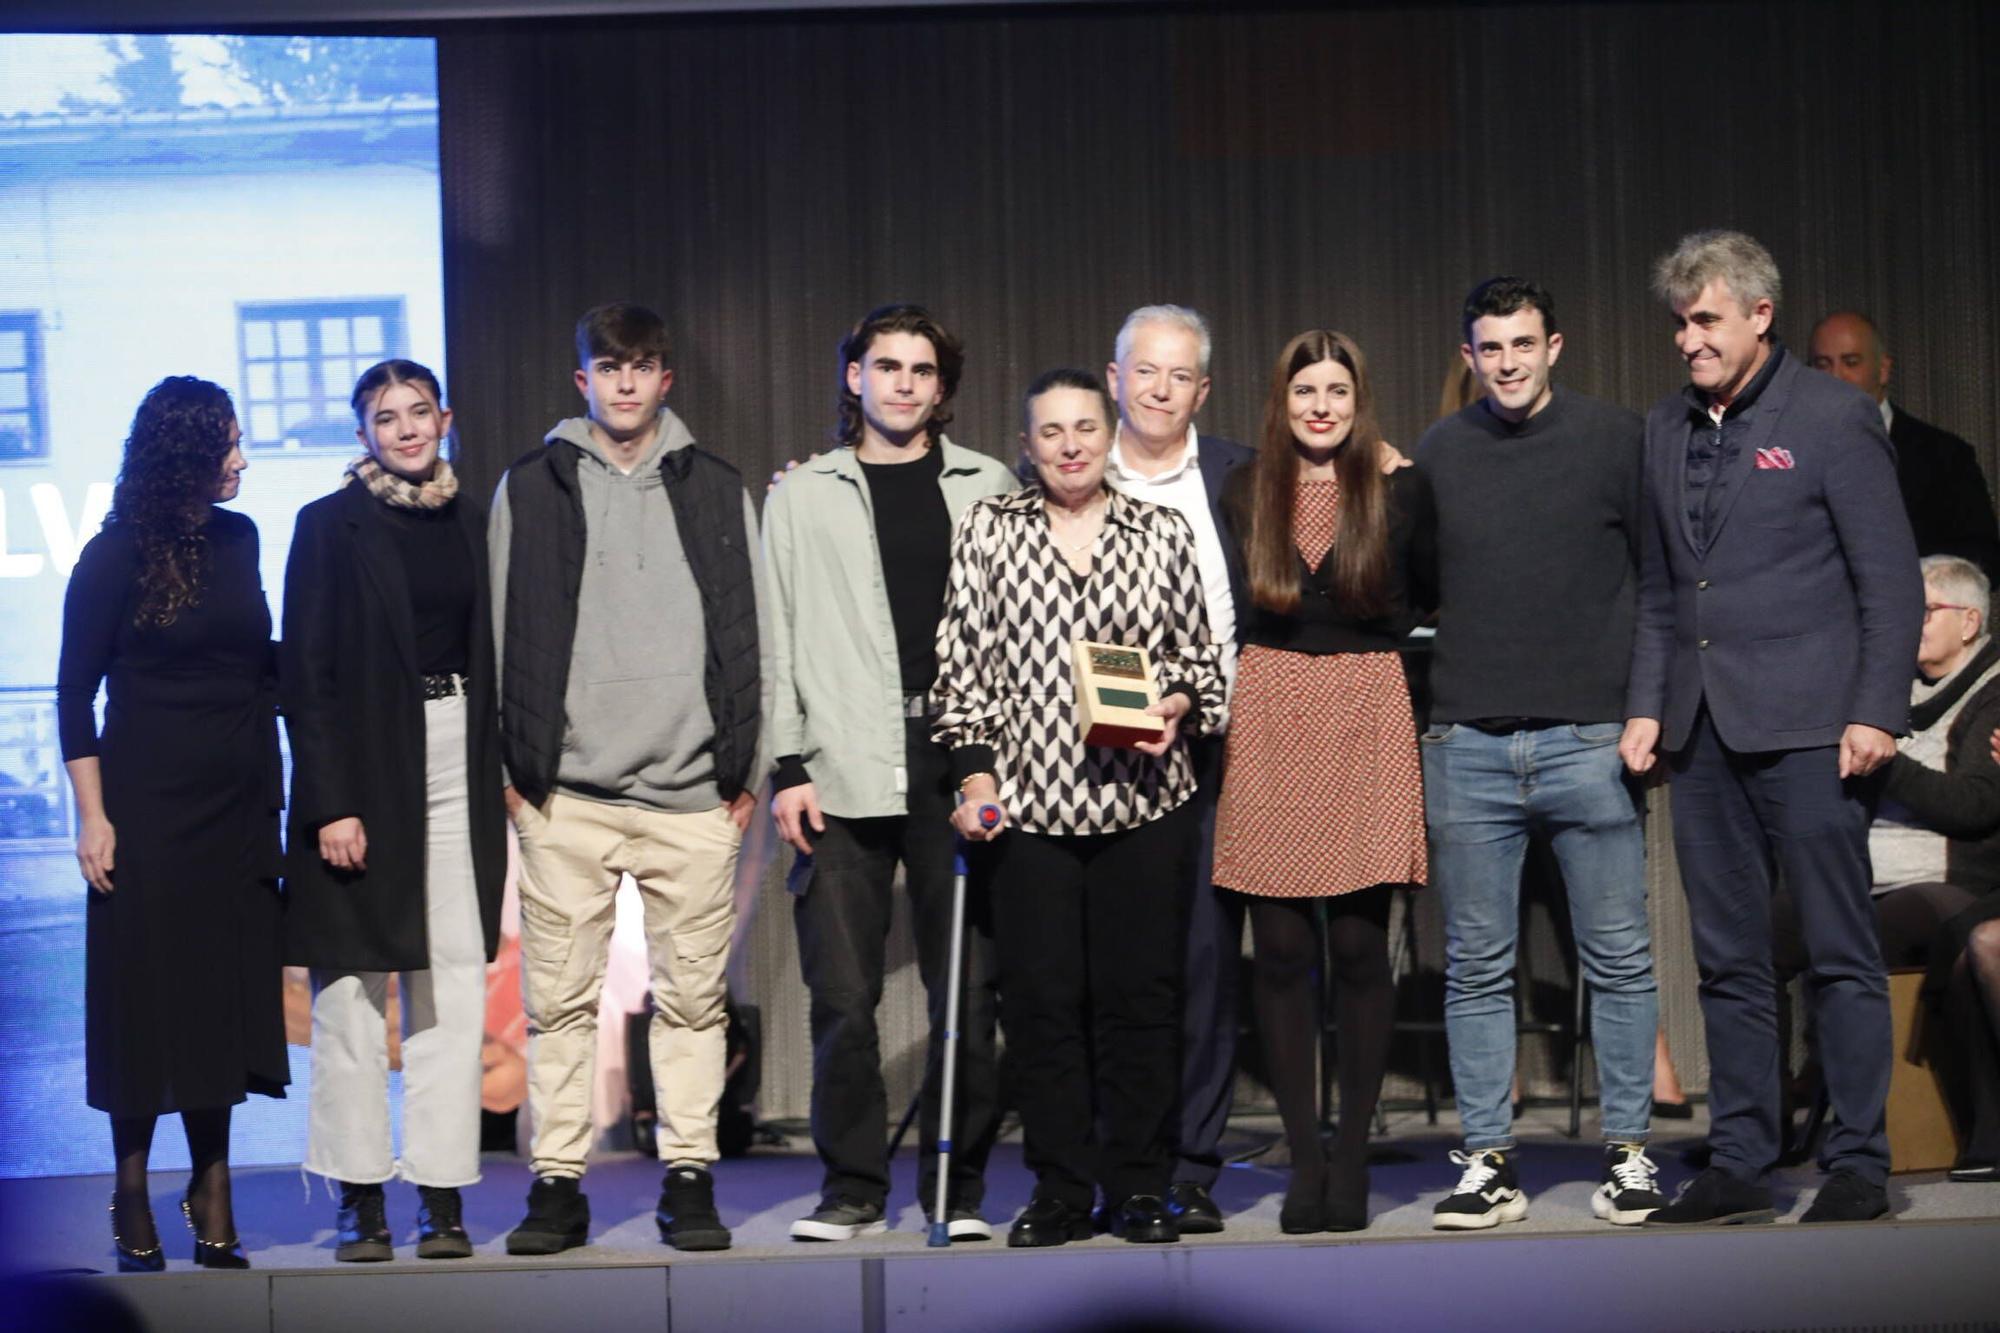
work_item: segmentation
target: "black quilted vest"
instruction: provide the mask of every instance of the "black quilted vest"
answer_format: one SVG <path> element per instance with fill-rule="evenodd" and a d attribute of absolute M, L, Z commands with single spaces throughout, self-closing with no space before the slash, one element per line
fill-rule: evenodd
<path fill-rule="evenodd" d="M 511 524 L 505 627 L 502 720 L 504 750 L 511 780 L 524 797 L 539 805 L 555 784 L 565 727 L 565 701 L 585 552 L 585 522 L 577 478 L 579 455 L 576 446 L 560 443 L 533 450 L 511 465 L 506 485 Z M 701 599 L 707 649 L 703 683 L 713 725 L 717 785 L 725 801 L 734 798 L 749 781 L 760 723 L 759 645 L 750 546 L 753 537 L 744 521 L 741 476 L 735 468 L 694 445 L 666 452 L 660 466 L 678 530 Z"/>

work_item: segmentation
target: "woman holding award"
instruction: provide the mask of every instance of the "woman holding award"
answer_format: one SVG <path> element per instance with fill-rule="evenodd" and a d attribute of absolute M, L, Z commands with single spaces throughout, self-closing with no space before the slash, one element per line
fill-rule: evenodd
<path fill-rule="evenodd" d="M 1393 886 L 1425 882 L 1427 866 L 1421 775 L 1410 698 L 1397 647 L 1412 624 L 1412 588 L 1431 581 L 1429 484 L 1418 469 L 1385 472 L 1362 353 L 1344 334 L 1311 330 L 1290 340 L 1273 368 L 1256 463 L 1231 474 L 1223 495 L 1224 543 L 1238 586 L 1240 659 L 1217 826 L 1214 883 L 1248 896 L 1255 950 L 1253 995 L 1293 1167 L 1279 1220 L 1285 1233 L 1357 1230 L 1367 1225 L 1367 1136 L 1387 1057 L 1394 1005 L 1386 930 Z M 1319 942 L 1314 916 L 1324 906 L 1339 1037 L 1340 1132 L 1330 1157 L 1321 1143 L 1314 1100 Z"/>
<path fill-rule="evenodd" d="M 1023 444 L 1039 483 L 973 504 L 957 524 L 939 654 L 937 741 L 950 750 L 963 801 L 954 820 L 969 842 L 989 842 L 1004 1029 L 1036 1192 L 1009 1234 L 1010 1246 L 1047 1246 L 1091 1235 L 1094 1191 L 1103 1188 L 1106 1226 L 1129 1241 L 1173 1241 L 1179 1237 L 1165 1205 L 1178 1064 L 1181 933 L 1177 886 L 1185 880 L 1192 833 L 1187 802 L 1196 785 L 1184 738 L 1219 725 L 1225 705 L 1218 649 L 1209 636 L 1191 529 L 1178 513 L 1115 493 L 1103 481 L 1114 416 L 1101 380 L 1085 371 L 1056 370 L 1039 377 L 1025 395 Z M 977 811 L 989 804 L 1002 811 L 997 827 L 983 829 Z"/>

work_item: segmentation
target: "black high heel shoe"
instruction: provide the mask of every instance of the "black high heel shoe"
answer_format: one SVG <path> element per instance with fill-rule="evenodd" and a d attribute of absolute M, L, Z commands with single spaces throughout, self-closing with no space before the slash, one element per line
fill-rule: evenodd
<path fill-rule="evenodd" d="M 116 1197 L 114 1193 L 109 1209 L 112 1219 L 112 1231 L 117 1258 L 119 1272 L 159 1272 L 165 1269 L 166 1263 L 162 1247 L 156 1242 L 154 1246 L 147 1248 L 133 1248 L 126 1245 L 118 1233 L 116 1217 Z"/>
<path fill-rule="evenodd" d="M 202 1240 L 192 1215 L 190 1196 L 184 1195 L 180 1207 L 189 1229 L 194 1236 L 194 1261 L 198 1266 L 220 1270 L 238 1270 L 251 1268 L 250 1262 L 242 1250 L 239 1238 L 233 1237 L 224 1243 Z"/>

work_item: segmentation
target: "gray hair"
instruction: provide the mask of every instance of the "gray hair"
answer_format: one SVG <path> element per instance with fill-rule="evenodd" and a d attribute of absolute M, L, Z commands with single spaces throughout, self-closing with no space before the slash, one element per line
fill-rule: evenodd
<path fill-rule="evenodd" d="M 1991 591 L 1989 578 L 1977 565 L 1961 557 L 1948 555 L 1933 555 L 1921 559 L 1920 566 L 1924 583 L 1957 604 L 1977 611 L 1981 619 L 1981 635 L 1987 633 Z"/>
<path fill-rule="evenodd" d="M 1212 348 L 1211 330 L 1201 315 L 1190 308 L 1172 304 L 1156 304 L 1137 308 L 1127 316 L 1116 337 L 1113 360 L 1123 364 L 1128 354 L 1137 328 L 1149 324 L 1160 324 L 1178 328 L 1193 334 L 1197 338 L 1199 369 L 1204 376 L 1208 373 Z"/>
<path fill-rule="evenodd" d="M 1761 300 L 1770 300 L 1774 311 L 1780 302 L 1781 282 L 1776 262 L 1766 248 L 1744 233 L 1725 230 L 1708 230 L 1689 234 L 1654 265 L 1653 291 L 1672 308 L 1692 303 L 1709 282 L 1718 281 L 1726 285 L 1746 315 Z"/>

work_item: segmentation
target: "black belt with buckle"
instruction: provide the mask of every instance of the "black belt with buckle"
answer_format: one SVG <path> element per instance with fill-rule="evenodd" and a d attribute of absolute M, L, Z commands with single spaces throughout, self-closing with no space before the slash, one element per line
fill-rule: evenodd
<path fill-rule="evenodd" d="M 426 674 L 420 677 L 424 701 L 429 701 L 466 694 L 469 683 L 463 675 L 454 673 Z"/>

